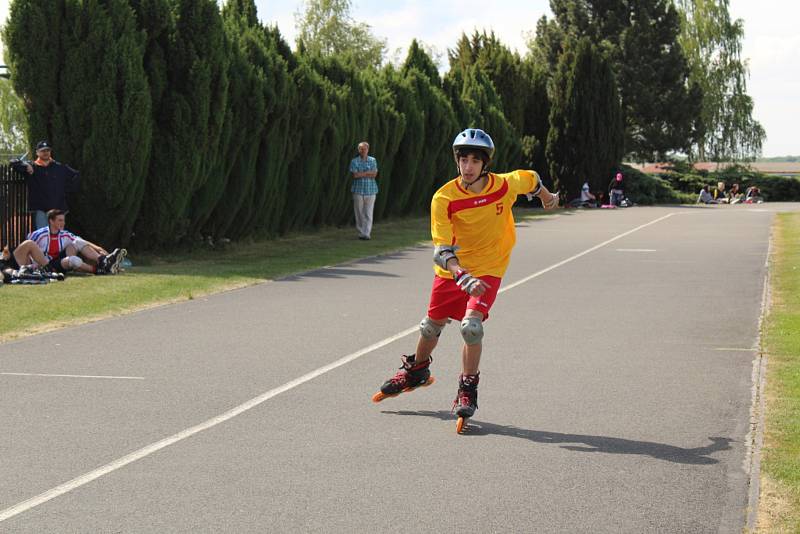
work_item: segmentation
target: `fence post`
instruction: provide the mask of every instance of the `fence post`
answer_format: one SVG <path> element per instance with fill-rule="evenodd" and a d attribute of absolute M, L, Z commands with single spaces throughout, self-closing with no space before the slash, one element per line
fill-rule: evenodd
<path fill-rule="evenodd" d="M 25 240 L 27 236 L 32 230 L 32 217 L 28 210 L 27 188 L 25 182 L 24 176 L 14 170 L 7 164 L 0 164 L 0 246 L 16 247 L 20 243 Z"/>

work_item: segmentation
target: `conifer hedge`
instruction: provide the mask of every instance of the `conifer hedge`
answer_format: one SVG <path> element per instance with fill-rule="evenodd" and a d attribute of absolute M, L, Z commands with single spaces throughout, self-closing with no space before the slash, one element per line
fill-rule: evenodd
<path fill-rule="evenodd" d="M 228 0 L 221 9 L 215 0 L 13 0 L 4 35 L 14 87 L 27 106 L 30 143 L 47 137 L 55 147 L 56 157 L 82 171 L 83 190 L 72 204 L 69 227 L 109 246 L 130 244 L 150 248 L 194 241 L 203 237 L 239 239 L 325 225 L 349 224 L 353 218 L 348 167 L 359 141 L 367 140 L 379 164 L 376 218 L 427 212 L 433 191 L 457 174 L 450 148 L 454 136 L 465 127 L 483 128 L 493 136 L 498 148 L 493 168 L 500 171 L 532 165 L 545 176 L 549 159 L 560 163 L 565 156 L 555 149 L 545 154 L 550 118 L 562 116 L 551 107 L 542 67 L 507 50 L 493 34 L 464 37 L 450 57 L 451 69 L 443 80 L 433 60 L 415 40 L 402 65 L 364 69 L 347 54 L 320 56 L 301 45 L 294 52 L 276 29 L 259 24 L 254 0 Z M 606 106 L 615 94 L 598 93 Z"/>

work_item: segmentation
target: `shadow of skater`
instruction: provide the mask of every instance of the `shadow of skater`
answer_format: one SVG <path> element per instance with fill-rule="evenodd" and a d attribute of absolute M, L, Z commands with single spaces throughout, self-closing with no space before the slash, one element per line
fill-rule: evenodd
<path fill-rule="evenodd" d="M 706 465 L 715 464 L 720 461 L 707 456 L 718 451 L 729 450 L 731 439 L 722 437 L 709 437 L 712 443 L 704 447 L 683 448 L 666 444 L 609 437 L 530 430 L 508 425 L 493 424 L 470 419 L 468 431 L 462 436 L 497 435 L 518 438 L 540 443 L 562 444 L 560 448 L 581 452 L 597 452 L 613 454 L 645 455 L 660 460 L 684 464 Z M 455 418 L 451 411 L 441 411 L 382 411 L 382 413 L 397 415 L 431 417 L 453 422 Z"/>

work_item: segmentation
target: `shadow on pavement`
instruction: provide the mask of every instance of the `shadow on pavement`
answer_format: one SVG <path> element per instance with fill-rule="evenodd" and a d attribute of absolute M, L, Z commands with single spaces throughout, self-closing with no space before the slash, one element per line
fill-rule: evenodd
<path fill-rule="evenodd" d="M 705 465 L 718 464 L 719 460 L 707 456 L 713 453 L 730 449 L 731 438 L 717 437 L 709 437 L 712 443 L 704 447 L 690 448 L 683 448 L 666 444 L 601 436 L 560 433 L 525 429 L 509 425 L 500 425 L 469 419 L 468 431 L 461 435 L 466 436 L 498 435 L 524 439 L 538 443 L 562 444 L 561 448 L 578 452 L 597 452 L 614 454 L 644 455 L 660 460 L 684 464 Z M 450 411 L 382 411 L 382 413 L 395 415 L 431 417 L 455 423 L 455 417 Z"/>

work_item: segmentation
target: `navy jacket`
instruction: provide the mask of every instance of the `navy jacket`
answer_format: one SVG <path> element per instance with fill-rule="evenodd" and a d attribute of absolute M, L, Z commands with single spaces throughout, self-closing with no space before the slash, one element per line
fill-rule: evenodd
<path fill-rule="evenodd" d="M 28 173 L 24 162 L 12 162 L 12 167 L 24 176 L 28 187 L 28 206 L 31 211 L 37 210 L 46 211 L 54 209 L 68 210 L 66 194 L 79 191 L 79 172 L 68 166 L 53 160 L 48 166 L 41 166 L 29 161 L 34 170 L 33 175 Z"/>

